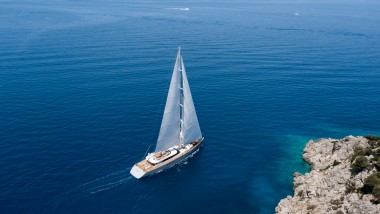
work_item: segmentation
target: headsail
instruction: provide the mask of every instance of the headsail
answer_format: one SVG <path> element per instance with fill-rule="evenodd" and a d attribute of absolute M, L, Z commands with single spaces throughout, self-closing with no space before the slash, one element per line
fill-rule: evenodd
<path fill-rule="evenodd" d="M 198 120 L 193 101 L 188 81 L 186 73 L 184 64 L 181 55 L 181 64 L 182 76 L 183 100 L 183 104 L 184 108 L 183 113 L 183 118 L 184 122 L 182 131 L 184 136 L 184 144 L 187 144 L 192 142 L 202 137 L 202 136 Z"/>
<path fill-rule="evenodd" d="M 180 117 L 180 83 L 181 85 L 180 76 L 180 67 L 181 57 L 180 52 L 178 52 L 172 76 L 169 90 L 165 108 L 160 130 L 155 150 L 155 152 L 165 150 L 169 148 L 179 144 L 179 137 L 180 129 L 179 125 Z"/>
<path fill-rule="evenodd" d="M 204 138 L 202 136 L 194 106 L 188 81 L 180 50 L 179 48 L 171 80 L 163 117 L 156 146 L 154 153 L 149 153 L 145 158 L 145 159 L 137 163 L 132 167 L 130 172 L 134 177 L 138 179 L 148 175 L 158 173 L 184 161 L 193 156 L 199 149 L 202 144 Z"/>
<path fill-rule="evenodd" d="M 171 80 L 170 86 L 159 135 L 156 146 L 155 152 L 162 151 L 180 144 L 180 143 L 187 144 L 193 142 L 202 137 L 201 131 L 195 109 L 189 85 L 180 49 L 179 49 Z M 180 142 L 180 134 L 182 131 L 183 142 Z M 180 120 L 183 120 L 182 124 L 180 124 Z M 182 84 L 182 90 L 180 89 Z M 181 74 L 182 76 L 182 82 L 181 79 Z"/>

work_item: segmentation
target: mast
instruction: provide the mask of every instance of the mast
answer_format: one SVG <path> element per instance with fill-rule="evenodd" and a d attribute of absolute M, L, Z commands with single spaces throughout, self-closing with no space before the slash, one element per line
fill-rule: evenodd
<path fill-rule="evenodd" d="M 182 72 L 184 65 L 183 67 L 183 62 L 182 58 L 181 49 L 182 48 L 178 47 L 178 53 L 180 57 L 180 62 L 179 71 L 181 75 L 180 76 L 180 83 L 181 81 L 180 88 L 180 137 L 179 146 L 185 145 L 184 144 L 184 119 L 185 121 L 184 114 L 184 100 L 183 85 L 183 81 Z"/>
<path fill-rule="evenodd" d="M 182 82 L 181 80 L 180 65 L 181 65 L 180 52 L 178 52 L 176 60 L 174 67 L 169 89 L 167 98 L 164 112 L 162 120 L 159 134 L 156 145 L 155 152 L 162 151 L 170 148 L 179 144 L 180 128 L 180 98 L 181 100 L 180 90 Z"/>
<path fill-rule="evenodd" d="M 202 137 L 202 136 L 191 93 L 182 57 L 181 52 L 181 48 L 179 47 L 175 65 L 173 71 L 166 103 L 159 135 L 157 141 L 155 152 L 162 151 L 171 148 L 171 147 L 184 145 L 193 142 Z"/>
<path fill-rule="evenodd" d="M 183 115 L 183 123 L 181 132 L 183 135 L 183 144 L 185 145 L 195 141 L 202 137 L 202 135 L 199 124 L 192 97 L 190 88 L 187 77 L 185 68 L 182 57 L 180 58 L 181 64 L 181 72 L 182 82 L 181 80 L 183 99 L 182 98 L 183 105 L 183 109 L 182 107 L 183 112 L 182 117 Z"/>

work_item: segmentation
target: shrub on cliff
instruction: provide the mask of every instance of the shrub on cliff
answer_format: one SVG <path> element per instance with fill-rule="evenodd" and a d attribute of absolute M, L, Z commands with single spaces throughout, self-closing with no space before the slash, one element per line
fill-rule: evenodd
<path fill-rule="evenodd" d="M 369 166 L 369 163 L 367 158 L 363 156 L 358 156 L 351 165 L 351 167 L 354 171 L 359 172 L 363 171 L 363 170 Z"/>
<path fill-rule="evenodd" d="M 374 157 L 380 158 L 380 148 L 375 148 L 377 149 L 372 150 L 372 155 L 374 155 Z"/>
<path fill-rule="evenodd" d="M 380 185 L 378 185 L 374 187 L 372 191 L 373 196 L 378 200 L 380 200 Z"/>
<path fill-rule="evenodd" d="M 367 177 L 364 182 L 364 186 L 361 189 L 361 191 L 365 194 L 373 193 L 373 190 L 375 190 L 375 194 L 374 195 L 380 196 L 379 191 L 380 191 L 379 186 L 380 188 L 380 172 L 377 172 Z M 376 186 L 376 191 L 375 189 Z"/>
<path fill-rule="evenodd" d="M 371 155 L 372 150 L 370 149 L 372 148 L 356 148 L 353 155 L 351 159 L 351 163 L 355 161 L 355 159 L 359 156 L 367 156 Z"/>
<path fill-rule="evenodd" d="M 374 141 L 380 141 L 380 137 L 378 136 L 365 136 L 366 139 Z"/>
<path fill-rule="evenodd" d="M 380 145 L 380 137 L 376 136 L 365 136 L 366 139 L 368 139 L 368 143 L 370 144 L 372 148 L 378 148 Z"/>

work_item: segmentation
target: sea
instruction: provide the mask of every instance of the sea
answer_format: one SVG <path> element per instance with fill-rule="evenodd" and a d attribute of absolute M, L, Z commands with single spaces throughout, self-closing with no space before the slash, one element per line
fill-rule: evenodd
<path fill-rule="evenodd" d="M 293 172 L 307 173 L 311 169 L 302 159 L 302 151 L 308 141 L 323 138 L 342 138 L 349 135 L 380 135 L 380 2 L 376 0 L 239 0 L 235 1 L 197 0 L 104 1 L 64 0 L 0 0 L 0 213 L 190 213 L 274 213 L 276 206 L 281 199 L 293 194 Z M 165 172 L 139 180 L 132 177 L 129 172 L 132 166 L 154 150 L 178 47 L 181 47 L 189 81 L 202 133 L 205 138 L 204 146 L 193 158 Z"/>

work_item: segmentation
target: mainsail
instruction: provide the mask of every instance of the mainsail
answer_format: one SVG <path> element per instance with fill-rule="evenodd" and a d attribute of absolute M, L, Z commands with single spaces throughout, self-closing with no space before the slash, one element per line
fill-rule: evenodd
<path fill-rule="evenodd" d="M 156 146 L 155 152 L 165 150 L 169 148 L 179 144 L 180 122 L 179 124 L 180 118 L 180 84 L 181 84 L 179 71 L 180 67 L 180 52 L 178 52 L 172 76 L 165 108 L 160 130 Z"/>
<path fill-rule="evenodd" d="M 185 69 L 180 50 L 179 49 L 177 56 L 172 76 L 165 108 L 159 135 L 156 146 L 155 152 L 162 151 L 182 143 L 187 144 L 192 142 L 202 137 L 202 136 L 195 109 L 188 81 Z M 180 133 L 184 139 L 180 142 Z M 180 80 L 182 75 L 182 81 Z M 182 123 L 180 124 L 181 119 Z"/>

